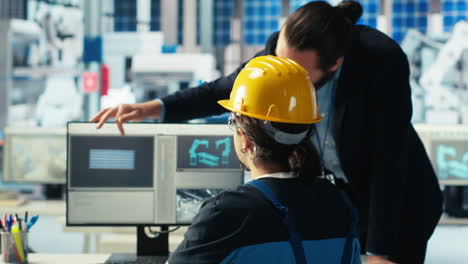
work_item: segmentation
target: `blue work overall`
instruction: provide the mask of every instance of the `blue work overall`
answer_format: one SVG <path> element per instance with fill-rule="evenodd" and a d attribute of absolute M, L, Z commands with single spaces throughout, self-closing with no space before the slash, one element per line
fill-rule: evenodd
<path fill-rule="evenodd" d="M 224 259 L 221 263 L 226 264 L 240 263 L 244 264 L 255 263 L 272 263 L 309 264 L 313 263 L 322 264 L 361 264 L 359 242 L 356 235 L 357 214 L 346 195 L 342 191 L 340 192 L 349 210 L 351 221 L 347 237 L 316 240 L 302 240 L 300 235 L 296 229 L 287 207 L 283 206 L 269 187 L 265 184 L 258 180 L 254 180 L 247 183 L 249 185 L 259 190 L 279 211 L 282 217 L 282 221 L 288 227 L 289 241 L 270 242 L 261 244 L 251 245 L 237 249 Z M 336 254 L 341 251 L 343 254 Z"/>

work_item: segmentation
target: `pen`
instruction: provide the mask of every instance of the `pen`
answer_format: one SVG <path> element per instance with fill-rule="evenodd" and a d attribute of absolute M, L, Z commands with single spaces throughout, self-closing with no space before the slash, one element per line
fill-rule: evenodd
<path fill-rule="evenodd" d="M 25 224 L 26 225 L 28 221 L 28 211 L 26 211 L 25 214 L 24 222 Z"/>
<path fill-rule="evenodd" d="M 27 224 L 27 226 L 26 230 L 29 231 L 29 230 L 36 222 L 39 217 L 39 215 L 35 215 L 33 216 L 32 216 L 30 220 Z"/>
<path fill-rule="evenodd" d="M 7 232 L 10 232 L 11 231 L 11 227 L 13 223 L 11 222 L 13 222 L 11 214 L 10 216 L 7 220 Z"/>

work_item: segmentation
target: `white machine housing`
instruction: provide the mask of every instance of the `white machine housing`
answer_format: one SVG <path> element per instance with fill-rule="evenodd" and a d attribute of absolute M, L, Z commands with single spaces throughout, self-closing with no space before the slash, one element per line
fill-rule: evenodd
<path fill-rule="evenodd" d="M 133 58 L 135 55 L 140 54 L 153 55 L 161 53 L 161 48 L 163 44 L 163 32 L 111 32 L 103 35 L 103 59 L 105 64 L 111 66 L 110 73 L 111 83 L 110 81 L 111 88 L 120 88 L 125 85 L 126 65 L 126 58 Z"/>
<path fill-rule="evenodd" d="M 140 80 L 172 80 L 176 81 L 183 80 L 190 82 L 191 87 L 197 85 L 201 82 L 210 81 L 216 79 L 219 75 L 215 68 L 216 64 L 215 59 L 211 54 L 195 53 L 175 53 L 171 54 L 164 54 L 154 55 L 142 54 L 134 57 L 132 63 L 132 72 L 135 79 Z"/>

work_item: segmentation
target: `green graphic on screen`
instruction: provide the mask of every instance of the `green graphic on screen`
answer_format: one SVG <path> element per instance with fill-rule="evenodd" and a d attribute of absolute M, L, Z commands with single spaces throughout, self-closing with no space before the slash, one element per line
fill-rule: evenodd
<path fill-rule="evenodd" d="M 177 140 L 178 151 L 177 152 L 177 160 L 178 168 L 239 168 L 239 163 L 233 149 L 232 136 L 180 136 Z"/>

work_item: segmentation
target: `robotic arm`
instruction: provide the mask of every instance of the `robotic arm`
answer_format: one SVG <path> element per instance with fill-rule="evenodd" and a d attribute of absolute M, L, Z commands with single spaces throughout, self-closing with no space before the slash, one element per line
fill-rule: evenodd
<path fill-rule="evenodd" d="M 192 144 L 191 148 L 189 149 L 190 163 L 191 166 L 196 166 L 198 162 L 198 154 L 196 151 L 200 145 L 204 145 L 207 149 L 209 146 L 209 141 L 207 140 L 203 140 L 195 139 Z"/>
<path fill-rule="evenodd" d="M 418 81 L 420 78 L 423 70 L 429 66 L 425 60 L 426 58 L 431 57 L 435 58 L 444 44 L 444 43 L 434 40 L 414 29 L 409 29 L 401 44 L 401 47 L 406 54 L 410 63 L 411 70 L 410 87 L 411 85 L 413 106 L 414 110 L 413 115 L 413 121 L 418 122 L 423 122 L 425 119 L 425 104 L 426 92 L 424 88 L 420 85 Z"/>
<path fill-rule="evenodd" d="M 464 50 L 468 50 L 468 22 L 462 21 L 455 25 L 452 35 L 446 44 L 441 49 L 435 61 L 429 69 L 423 73 L 420 79 L 420 83 L 426 90 L 428 94 L 427 106 L 431 107 L 434 109 L 447 109 L 459 105 L 460 98 L 448 89 L 442 89 L 442 82 L 445 75 L 455 64 L 461 57 Z"/>
<path fill-rule="evenodd" d="M 216 143 L 216 149 L 217 149 L 222 145 L 226 146 L 225 147 L 222 153 L 222 164 L 225 165 L 229 164 L 229 155 L 231 151 L 231 139 L 228 137 L 225 138 L 220 140 L 217 140 Z"/>

